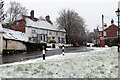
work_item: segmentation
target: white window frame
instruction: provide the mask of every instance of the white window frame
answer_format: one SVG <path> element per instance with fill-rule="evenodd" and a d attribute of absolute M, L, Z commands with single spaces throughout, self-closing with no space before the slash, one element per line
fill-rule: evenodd
<path fill-rule="evenodd" d="M 117 37 L 118 35 L 118 30 L 117 32 Z M 120 32 L 119 30 L 119 34 L 120 36 Z"/>
<path fill-rule="evenodd" d="M 60 33 L 56 32 L 56 36 L 57 35 Z"/>
<path fill-rule="evenodd" d="M 99 35 L 102 36 L 102 32 L 101 31 Z"/>
<path fill-rule="evenodd" d="M 19 24 L 19 22 L 16 22 L 17 27 Z"/>
<path fill-rule="evenodd" d="M 103 34 L 105 36 L 107 36 L 106 31 L 104 31 Z"/>
<path fill-rule="evenodd" d="M 53 32 L 49 31 L 49 35 L 52 35 L 52 33 Z"/>
<path fill-rule="evenodd" d="M 35 34 L 36 32 L 36 30 L 34 29 L 32 29 L 32 34 Z"/>

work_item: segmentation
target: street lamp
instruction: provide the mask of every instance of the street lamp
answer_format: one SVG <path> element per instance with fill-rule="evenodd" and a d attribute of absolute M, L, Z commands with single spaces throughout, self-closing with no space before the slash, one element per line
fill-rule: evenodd
<path fill-rule="evenodd" d="M 117 16 L 118 16 L 118 52 L 120 52 L 119 48 L 120 44 L 120 42 L 119 39 L 120 41 L 119 37 L 120 39 L 119 34 L 119 25 L 120 21 L 119 23 L 120 12 L 119 7 L 117 11 L 115 11 Z"/>

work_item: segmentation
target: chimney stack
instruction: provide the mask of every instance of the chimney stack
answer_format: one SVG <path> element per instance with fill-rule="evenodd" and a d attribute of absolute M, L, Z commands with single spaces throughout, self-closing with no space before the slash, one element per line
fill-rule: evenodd
<path fill-rule="evenodd" d="M 112 24 L 114 24 L 114 20 L 112 18 L 111 23 Z"/>
<path fill-rule="evenodd" d="M 45 17 L 46 21 L 48 22 L 52 25 L 53 24 L 50 19 L 50 16 L 49 15 Z"/>
<path fill-rule="evenodd" d="M 33 20 L 34 17 L 34 10 L 31 10 L 30 15 Z"/>
<path fill-rule="evenodd" d="M 50 21 L 50 16 L 49 15 L 45 17 L 46 19 L 46 21 Z"/>

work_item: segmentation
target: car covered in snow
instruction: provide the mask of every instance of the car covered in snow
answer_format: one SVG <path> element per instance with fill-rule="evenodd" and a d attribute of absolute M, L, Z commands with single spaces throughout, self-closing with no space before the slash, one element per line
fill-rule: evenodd
<path fill-rule="evenodd" d="M 92 43 L 87 43 L 86 46 L 89 47 L 93 47 L 95 45 Z"/>

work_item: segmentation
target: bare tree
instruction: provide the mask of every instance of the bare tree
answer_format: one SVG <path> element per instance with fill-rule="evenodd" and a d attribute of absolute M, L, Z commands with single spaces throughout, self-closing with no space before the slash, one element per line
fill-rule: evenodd
<path fill-rule="evenodd" d="M 0 0 L 0 22 L 1 22 L 5 19 L 6 13 L 5 15 L 3 7 L 4 5 L 4 1 L 2 0 Z"/>
<path fill-rule="evenodd" d="M 21 4 L 17 2 L 10 2 L 9 7 L 7 11 L 7 15 L 8 17 L 9 23 L 13 23 L 17 18 L 22 16 L 23 15 L 27 14 L 27 9 L 25 7 L 21 6 Z"/>
<path fill-rule="evenodd" d="M 67 39 L 67 43 L 72 43 L 77 42 L 82 44 L 83 42 L 84 40 L 85 42 L 85 22 L 83 18 L 78 15 L 79 14 L 72 10 L 67 9 L 69 10 L 63 10 L 58 14 L 60 15 L 57 19 L 57 23 L 59 24 L 60 28 L 61 29 L 65 29 L 67 36 L 66 35 Z"/>
<path fill-rule="evenodd" d="M 91 43 L 93 38 L 92 37 L 94 36 L 94 32 L 90 32 L 89 30 L 86 30 L 86 42 Z"/>

